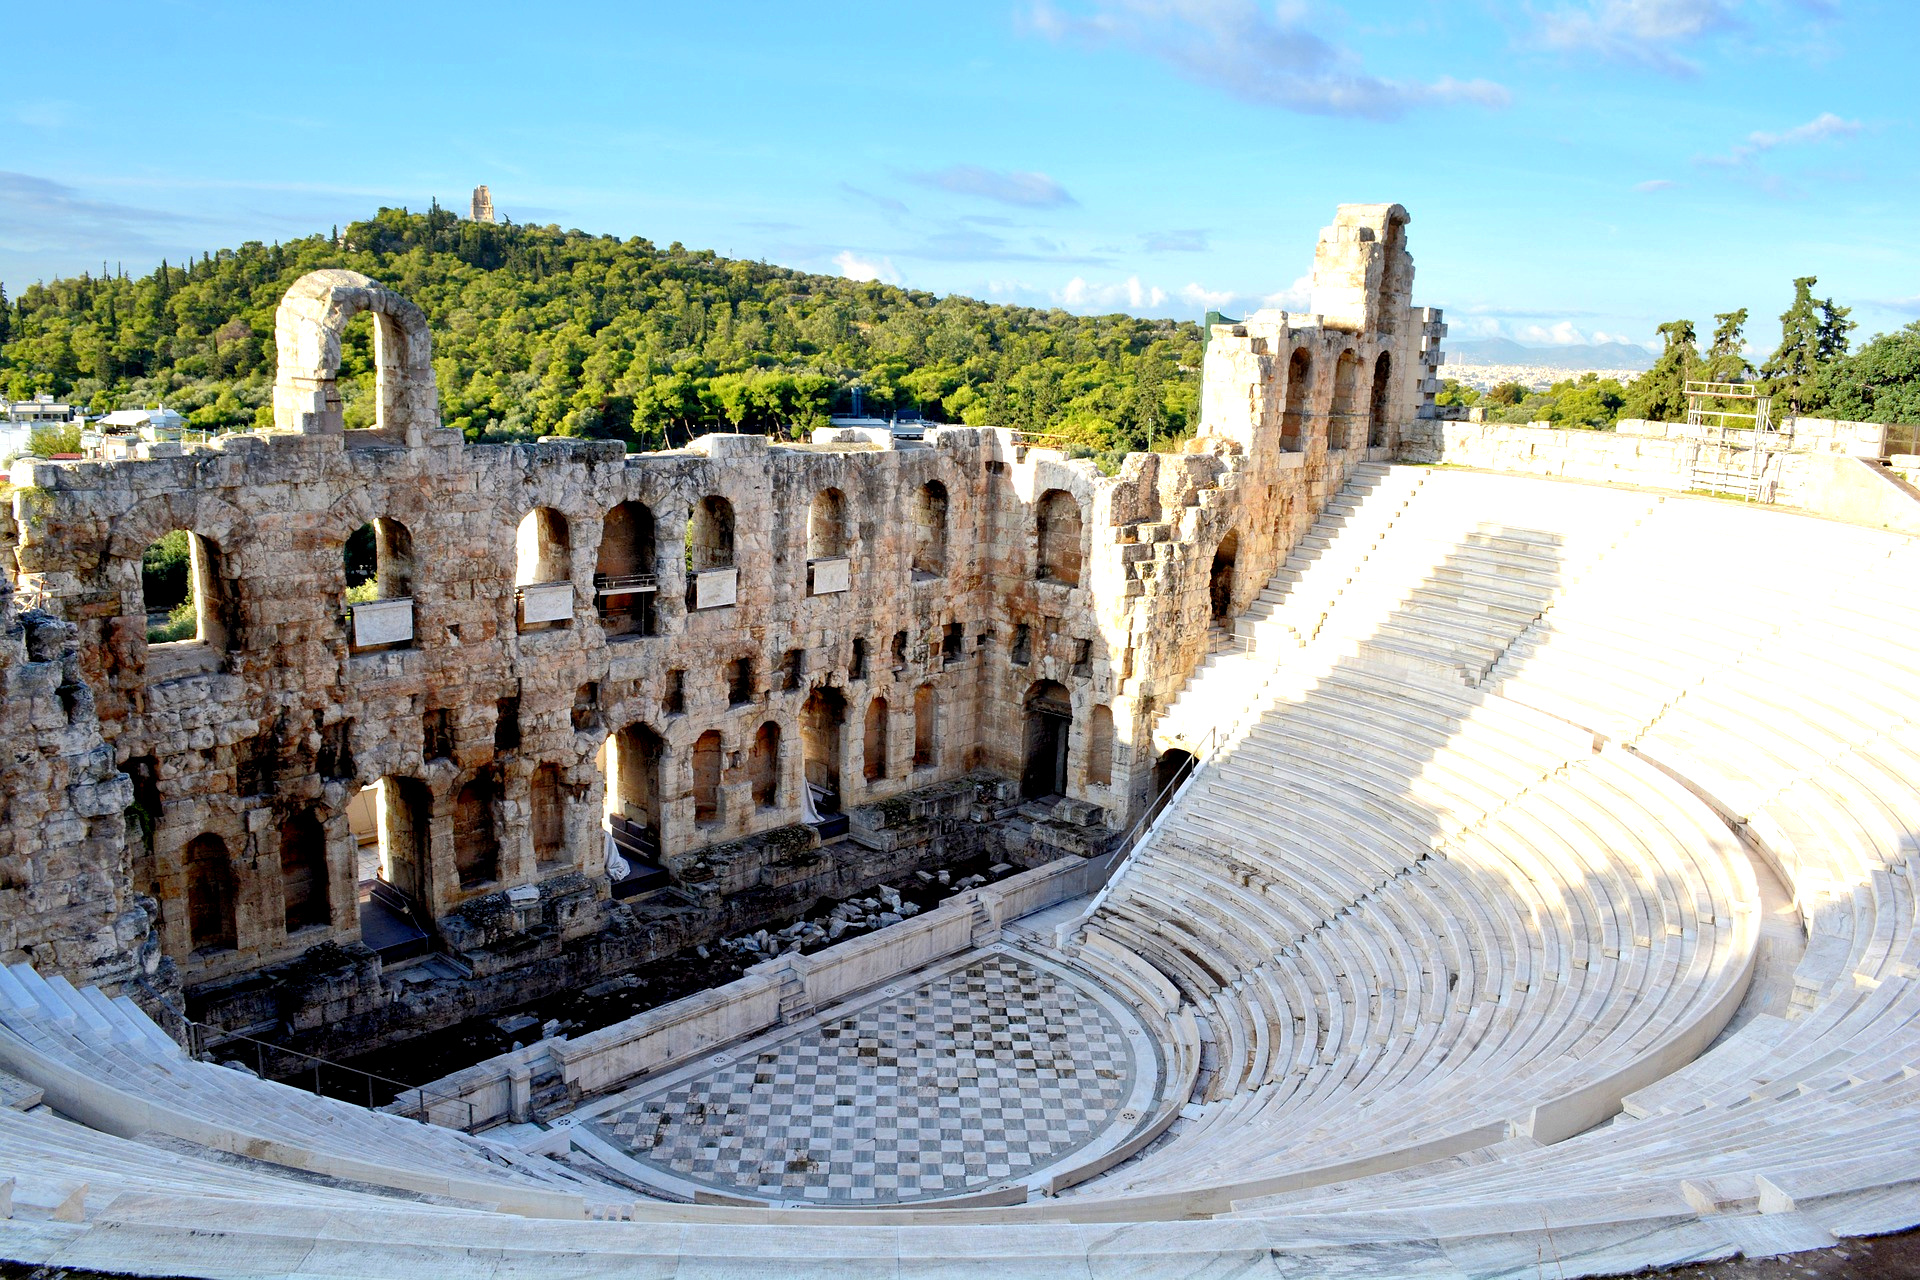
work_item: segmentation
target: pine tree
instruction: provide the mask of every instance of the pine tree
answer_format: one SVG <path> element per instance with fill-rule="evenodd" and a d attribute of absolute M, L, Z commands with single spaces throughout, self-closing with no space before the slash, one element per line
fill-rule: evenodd
<path fill-rule="evenodd" d="M 1695 374 L 1699 359 L 1693 322 L 1682 318 L 1657 327 L 1665 342 L 1664 350 L 1651 369 L 1632 382 L 1620 412 L 1621 417 L 1663 422 L 1683 421 L 1687 406 L 1685 383 Z"/>
<path fill-rule="evenodd" d="M 1763 365 L 1761 371 L 1771 393 L 1797 407 L 1804 391 L 1812 381 L 1820 364 L 1821 319 L 1812 292 L 1817 276 L 1795 278 L 1793 303 L 1781 317 L 1782 336 L 1779 347 Z"/>
<path fill-rule="evenodd" d="M 1704 373 L 1708 380 L 1727 383 L 1748 381 L 1754 370 L 1745 355 L 1743 330 L 1749 314 L 1746 308 L 1715 315 L 1716 327 L 1706 361 Z"/>
<path fill-rule="evenodd" d="M 4 285 L 0 282 L 0 345 L 5 345 L 11 333 L 11 311 Z"/>

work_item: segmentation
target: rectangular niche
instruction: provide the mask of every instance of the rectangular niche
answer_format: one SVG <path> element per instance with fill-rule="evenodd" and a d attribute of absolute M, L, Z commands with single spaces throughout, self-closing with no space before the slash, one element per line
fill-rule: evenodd
<path fill-rule="evenodd" d="M 693 607 L 698 610 L 730 606 L 736 604 L 737 569 L 731 567 L 698 571 L 692 575 L 694 580 Z"/>
<path fill-rule="evenodd" d="M 810 583 L 809 594 L 817 596 L 845 592 L 850 588 L 850 559 L 845 557 L 812 560 L 808 562 Z"/>

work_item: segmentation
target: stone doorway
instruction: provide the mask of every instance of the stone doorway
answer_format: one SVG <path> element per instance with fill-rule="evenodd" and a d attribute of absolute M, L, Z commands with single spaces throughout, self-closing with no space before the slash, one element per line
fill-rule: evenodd
<path fill-rule="evenodd" d="M 846 700 L 839 689 L 821 685 L 811 692 L 802 710 L 802 746 L 805 781 L 811 792 L 815 810 L 821 814 L 839 813 L 841 805 L 841 778 Z"/>
<path fill-rule="evenodd" d="M 1072 723 L 1071 698 L 1065 688 L 1053 681 L 1041 681 L 1031 688 L 1025 701 L 1026 713 L 1022 796 L 1029 799 L 1065 795 L 1067 788 L 1067 765 Z"/>
<path fill-rule="evenodd" d="M 1235 530 L 1228 532 L 1219 544 L 1213 558 L 1209 576 L 1210 614 L 1213 622 L 1225 624 L 1232 619 L 1238 535 Z"/>

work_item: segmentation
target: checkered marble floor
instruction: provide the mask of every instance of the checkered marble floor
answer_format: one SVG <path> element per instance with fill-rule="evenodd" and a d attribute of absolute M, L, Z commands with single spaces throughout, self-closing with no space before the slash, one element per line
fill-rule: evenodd
<path fill-rule="evenodd" d="M 778 1042 L 748 1047 L 738 1058 L 595 1117 L 588 1129 L 637 1161 L 683 1180 L 732 1194 L 811 1203 L 878 1204 L 947 1196 L 1023 1178 L 1093 1141 L 1126 1106 L 1140 1068 L 1129 1036 L 1111 1011 L 1081 988 L 1013 955 L 988 952 L 923 984 Z"/>

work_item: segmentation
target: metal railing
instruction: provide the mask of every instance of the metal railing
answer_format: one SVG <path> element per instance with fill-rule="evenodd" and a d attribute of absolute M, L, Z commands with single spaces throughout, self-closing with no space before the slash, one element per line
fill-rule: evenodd
<path fill-rule="evenodd" d="M 181 1034 L 172 1036 L 194 1060 L 213 1063 L 212 1051 L 235 1041 L 253 1045 L 256 1075 L 263 1080 L 273 1080 L 265 1068 L 269 1052 L 296 1057 L 312 1065 L 314 1095 L 347 1102 L 351 1100 L 323 1092 L 321 1068 L 364 1081 L 367 1110 L 375 1110 L 375 1084 L 391 1086 L 394 1101 L 413 1093 L 416 1106 L 411 1111 L 390 1113 L 431 1125 L 430 1110 L 434 1104 L 451 1104 L 466 1108 L 466 1121 L 462 1131 L 471 1131 L 476 1119 L 473 1102 L 451 1094 L 431 1094 L 424 1088 L 326 1059 L 314 1054 L 196 1021 L 149 983 L 143 974 L 136 973 L 135 981 L 180 1027 Z M 290 1075 L 276 1082 L 296 1087 Z"/>
<path fill-rule="evenodd" d="M 616 575 L 595 573 L 593 580 L 596 593 L 602 595 L 625 594 L 658 590 L 657 574 L 643 573 Z"/>

